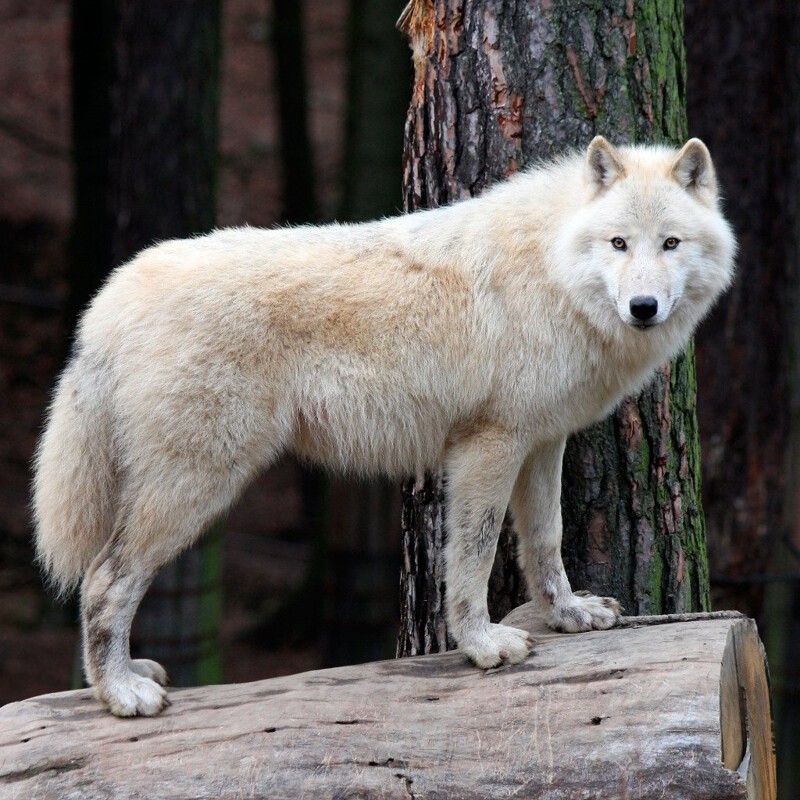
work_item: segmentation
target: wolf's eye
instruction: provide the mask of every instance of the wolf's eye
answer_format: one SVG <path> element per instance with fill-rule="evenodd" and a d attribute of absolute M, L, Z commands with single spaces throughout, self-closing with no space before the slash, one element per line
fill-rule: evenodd
<path fill-rule="evenodd" d="M 673 237 L 668 237 L 663 244 L 663 250 L 675 250 L 678 246 L 680 242 L 679 238 Z"/>
<path fill-rule="evenodd" d="M 610 240 L 612 245 L 616 250 L 623 251 L 627 250 L 627 243 L 623 238 L 619 237 L 615 237 Z"/>

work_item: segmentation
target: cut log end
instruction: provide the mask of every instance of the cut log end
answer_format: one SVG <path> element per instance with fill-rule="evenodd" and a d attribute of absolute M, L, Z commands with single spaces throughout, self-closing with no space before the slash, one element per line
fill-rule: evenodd
<path fill-rule="evenodd" d="M 748 798 L 773 798 L 777 796 L 777 784 L 770 695 L 765 651 L 751 619 L 731 625 L 723 654 L 720 673 L 720 718 L 722 761 L 725 768 L 736 772 L 746 783 Z"/>

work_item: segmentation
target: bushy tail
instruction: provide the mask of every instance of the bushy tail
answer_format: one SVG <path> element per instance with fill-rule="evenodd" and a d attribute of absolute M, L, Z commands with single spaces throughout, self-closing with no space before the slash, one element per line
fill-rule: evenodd
<path fill-rule="evenodd" d="M 79 360 L 67 368 L 61 378 L 49 411 L 49 419 L 36 455 L 33 504 L 37 558 L 61 596 L 74 588 L 110 535 L 113 522 L 116 483 L 111 448 L 112 437 L 108 377 L 103 370 L 85 370 Z"/>

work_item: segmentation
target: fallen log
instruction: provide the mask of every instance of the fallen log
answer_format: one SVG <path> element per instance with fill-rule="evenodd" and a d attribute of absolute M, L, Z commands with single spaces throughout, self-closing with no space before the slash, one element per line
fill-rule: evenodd
<path fill-rule="evenodd" d="M 104 712 L 88 690 L 45 695 L 0 708 L 0 798 L 115 798 L 193 798 L 461 798 L 536 797 L 544 800 L 614 798 L 776 798 L 769 696 L 763 649 L 752 621 L 739 615 L 682 615 L 678 621 L 628 618 L 615 630 L 573 635 L 551 634 L 525 605 L 511 613 L 507 622 L 530 629 L 538 641 L 533 655 L 525 664 L 482 672 L 468 665 L 459 652 L 310 672 L 246 684 L 172 690 L 173 705 L 159 718 L 116 719 Z"/>

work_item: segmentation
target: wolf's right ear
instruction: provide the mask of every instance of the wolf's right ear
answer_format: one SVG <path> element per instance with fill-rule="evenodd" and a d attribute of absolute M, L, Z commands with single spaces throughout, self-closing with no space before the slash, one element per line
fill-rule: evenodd
<path fill-rule="evenodd" d="M 683 147 L 678 154 L 671 168 L 670 175 L 679 185 L 702 202 L 708 205 L 713 205 L 717 197 L 717 185 L 715 172 L 709 151 L 700 139 L 692 138 Z"/>
<path fill-rule="evenodd" d="M 625 170 L 617 151 L 603 136 L 596 136 L 589 145 L 587 152 L 586 168 L 588 181 L 597 193 L 610 187 L 616 181 L 625 176 Z"/>

